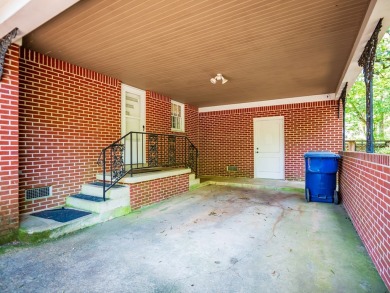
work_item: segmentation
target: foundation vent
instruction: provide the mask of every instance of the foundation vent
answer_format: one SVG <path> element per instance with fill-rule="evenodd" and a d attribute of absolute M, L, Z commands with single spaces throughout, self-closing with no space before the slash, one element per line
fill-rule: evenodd
<path fill-rule="evenodd" d="M 238 167 L 236 166 L 227 166 L 227 171 L 238 171 Z"/>
<path fill-rule="evenodd" d="M 39 198 L 48 197 L 52 195 L 52 186 L 47 186 L 49 187 L 43 187 L 31 189 L 26 190 L 25 193 L 25 199 L 28 200 L 33 200 Z"/>

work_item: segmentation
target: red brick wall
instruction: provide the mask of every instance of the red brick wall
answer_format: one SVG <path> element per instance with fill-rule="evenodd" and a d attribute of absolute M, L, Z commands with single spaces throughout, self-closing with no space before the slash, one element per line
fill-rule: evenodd
<path fill-rule="evenodd" d="M 185 132 L 187 136 L 196 147 L 199 147 L 199 115 L 198 108 L 195 107 L 187 104 L 185 106 Z"/>
<path fill-rule="evenodd" d="M 11 45 L 6 53 L 3 74 L 0 83 L 0 243 L 11 239 L 15 234 L 18 228 L 19 224 L 18 197 L 18 107 L 19 85 L 19 54 L 20 48 L 16 45 Z"/>
<path fill-rule="evenodd" d="M 171 131 L 171 98 L 162 95 L 151 91 L 146 91 L 146 126 L 147 132 L 169 134 L 181 135 L 185 135 L 196 145 L 198 145 L 198 134 L 199 126 L 198 128 L 199 121 L 198 108 L 190 105 L 185 104 L 185 132 L 175 132 Z"/>
<path fill-rule="evenodd" d="M 390 288 L 390 155 L 371 154 L 352 152 L 339 152 L 342 157 L 339 172 L 339 183 L 342 202 L 350 217 L 357 231 L 383 280 L 388 288 Z"/>
<path fill-rule="evenodd" d="M 155 203 L 181 193 L 183 193 L 189 190 L 189 174 L 183 174 L 181 175 L 173 176 L 154 180 L 131 184 L 127 184 L 130 186 L 130 205 L 133 210 L 145 206 Z"/>
<path fill-rule="evenodd" d="M 82 183 L 94 180 L 96 173 L 101 170 L 96 163 L 101 149 L 120 137 L 120 81 L 74 65 L 42 55 L 22 48 L 20 63 L 20 162 L 20 212 L 24 213 L 41 210 L 64 204 L 66 196 L 78 192 Z M 35 188 L 44 186 L 53 186 L 53 196 L 31 201 L 24 200 L 26 189 Z"/>
<path fill-rule="evenodd" d="M 146 91 L 146 131 L 153 133 L 161 133 L 166 134 L 171 133 L 171 99 L 162 95 L 150 91 Z"/>
<path fill-rule="evenodd" d="M 325 150 L 336 152 L 342 149 L 342 119 L 337 117 L 337 101 L 331 101 L 317 102 L 252 108 L 199 113 L 200 147 L 200 175 L 237 176 L 254 177 L 253 118 L 276 116 L 284 116 L 285 154 L 285 179 L 300 180 L 304 179 L 304 163 L 303 154 L 310 150 Z M 225 167 L 229 165 L 238 166 L 238 172 L 227 172 Z"/>

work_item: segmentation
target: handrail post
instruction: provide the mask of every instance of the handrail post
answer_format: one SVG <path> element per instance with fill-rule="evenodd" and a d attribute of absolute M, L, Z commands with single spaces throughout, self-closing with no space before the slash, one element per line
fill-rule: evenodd
<path fill-rule="evenodd" d="M 110 150 L 111 150 L 110 154 L 111 152 L 110 157 L 110 184 L 112 187 L 113 177 L 113 158 L 114 156 L 113 149 L 111 146 Z"/>
<path fill-rule="evenodd" d="M 106 185 L 105 176 L 106 178 L 106 164 L 105 166 L 106 162 L 106 154 L 104 149 L 103 154 L 103 200 L 105 201 Z"/>
<path fill-rule="evenodd" d="M 141 136 L 141 149 L 142 147 L 141 154 L 142 162 L 141 166 L 144 167 L 145 164 L 144 159 L 145 159 L 144 156 L 144 133 L 142 133 Z"/>
<path fill-rule="evenodd" d="M 136 144 L 136 154 L 137 168 L 139 168 L 139 157 L 138 142 L 138 137 L 139 139 L 138 133 L 135 134 L 136 138 L 135 136 Z"/>
<path fill-rule="evenodd" d="M 132 151 L 132 133 L 130 133 L 130 175 L 132 178 L 133 174 L 133 162 L 132 158 L 133 160 Z"/>
<path fill-rule="evenodd" d="M 187 169 L 188 165 L 187 150 L 187 139 L 185 139 L 185 166 Z"/>
<path fill-rule="evenodd" d="M 199 174 L 198 171 L 198 158 L 199 154 L 197 148 L 196 151 L 196 168 L 195 169 L 196 177 L 200 176 L 197 174 Z"/>

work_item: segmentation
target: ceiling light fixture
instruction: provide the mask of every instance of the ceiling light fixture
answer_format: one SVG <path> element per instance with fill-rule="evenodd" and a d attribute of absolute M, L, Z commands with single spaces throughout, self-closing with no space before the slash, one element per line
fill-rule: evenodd
<path fill-rule="evenodd" d="M 216 78 L 211 78 L 210 81 L 212 84 L 216 84 L 218 82 L 216 81 L 221 81 L 223 85 L 224 84 L 228 81 L 228 80 L 223 77 L 222 74 L 218 73 L 215 77 Z"/>

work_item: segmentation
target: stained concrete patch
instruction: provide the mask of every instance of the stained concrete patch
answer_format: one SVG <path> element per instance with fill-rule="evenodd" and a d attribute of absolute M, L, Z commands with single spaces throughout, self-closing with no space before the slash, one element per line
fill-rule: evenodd
<path fill-rule="evenodd" d="M 181 195 L 144 209 L 60 239 L 38 245 L 7 250 L 0 258 L 0 292 L 7 292 L 387 292 L 385 287 L 369 258 L 343 208 L 332 204 L 306 203 L 303 194 L 268 190 L 245 189 L 211 185 Z"/>

